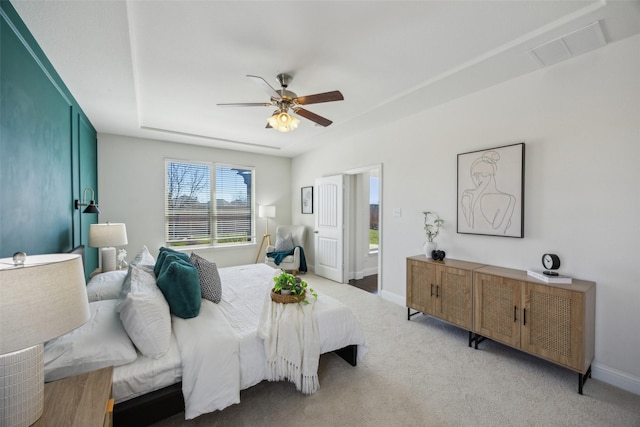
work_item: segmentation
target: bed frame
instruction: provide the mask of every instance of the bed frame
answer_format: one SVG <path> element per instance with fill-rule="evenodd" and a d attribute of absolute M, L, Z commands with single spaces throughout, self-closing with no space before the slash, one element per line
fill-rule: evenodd
<path fill-rule="evenodd" d="M 182 384 L 178 383 L 126 401 L 116 404 L 114 408 L 113 419 L 113 425 L 117 427 L 137 427 L 149 425 L 176 414 L 184 411 L 184 399 L 182 393 Z M 333 351 L 339 356 L 353 366 L 357 366 L 357 345 L 352 345 Z"/>

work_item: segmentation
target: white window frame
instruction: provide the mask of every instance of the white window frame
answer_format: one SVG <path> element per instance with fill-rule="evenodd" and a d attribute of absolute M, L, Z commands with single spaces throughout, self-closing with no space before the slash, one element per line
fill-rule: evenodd
<path fill-rule="evenodd" d="M 255 177 L 255 167 L 232 164 L 186 160 L 170 158 L 165 158 L 165 189 L 164 193 L 165 215 L 165 223 L 164 240 L 166 246 L 176 249 L 186 249 L 216 247 L 242 246 L 255 244 Z M 196 239 L 187 237 L 179 239 L 175 238 L 170 239 L 170 217 L 172 213 L 169 204 L 169 167 L 172 162 L 188 166 L 190 165 L 208 168 L 209 178 L 209 206 L 206 211 L 208 218 L 208 234 L 203 234 L 201 238 Z M 218 236 L 219 207 L 218 202 L 225 196 L 216 194 L 216 173 L 219 168 L 224 168 L 250 171 L 251 175 L 250 184 L 250 194 L 248 194 L 246 218 L 250 222 L 246 227 L 246 234 L 239 240 Z M 196 209 L 200 208 L 199 203 L 194 201 Z M 234 193 L 235 188 L 231 187 L 229 191 Z M 206 225 L 202 230 L 206 230 Z"/>

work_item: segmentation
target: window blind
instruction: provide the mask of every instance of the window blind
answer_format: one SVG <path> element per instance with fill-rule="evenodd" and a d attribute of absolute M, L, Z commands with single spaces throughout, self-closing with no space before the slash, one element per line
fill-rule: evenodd
<path fill-rule="evenodd" d="M 166 242 L 168 246 L 207 245 L 219 245 L 253 241 L 253 179 L 254 173 L 253 169 L 230 166 L 223 166 L 204 163 L 166 160 L 165 206 L 166 230 Z"/>
<path fill-rule="evenodd" d="M 253 170 L 227 166 L 215 166 L 216 194 L 214 216 L 217 243 L 247 242 L 253 239 L 253 227 L 252 190 Z"/>

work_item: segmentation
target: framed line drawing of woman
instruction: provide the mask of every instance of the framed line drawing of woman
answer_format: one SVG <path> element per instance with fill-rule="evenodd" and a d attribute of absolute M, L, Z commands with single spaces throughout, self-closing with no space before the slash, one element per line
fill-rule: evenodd
<path fill-rule="evenodd" d="M 521 238 L 524 237 L 524 175 L 525 143 L 520 143 L 511 145 L 459 154 L 457 160 L 457 232 L 463 234 L 474 234 Z"/>

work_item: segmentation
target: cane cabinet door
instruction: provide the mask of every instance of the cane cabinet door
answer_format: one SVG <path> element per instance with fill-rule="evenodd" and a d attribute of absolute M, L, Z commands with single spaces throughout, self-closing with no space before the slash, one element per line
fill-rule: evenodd
<path fill-rule="evenodd" d="M 436 297 L 435 286 L 436 270 L 436 266 L 430 263 L 407 259 L 407 280 L 406 301 L 407 307 L 411 308 L 426 314 L 433 314 L 434 301 Z"/>
<path fill-rule="evenodd" d="M 474 332 L 486 337 L 491 338 L 509 345 L 520 347 L 520 318 L 522 314 L 521 298 L 523 283 L 519 281 L 497 276 L 480 273 L 476 272 L 474 284 L 475 290 L 475 313 Z"/>
<path fill-rule="evenodd" d="M 522 323 L 522 349 L 577 370 L 582 370 L 584 350 L 583 352 L 584 296 L 583 292 L 575 292 L 570 290 L 531 283 L 525 283 L 523 289 L 524 309 Z"/>
<path fill-rule="evenodd" d="M 472 286 L 473 276 L 471 271 L 439 265 L 436 268 L 436 297 L 434 311 L 434 316 L 467 329 L 471 331 L 473 322 L 472 315 Z"/>

